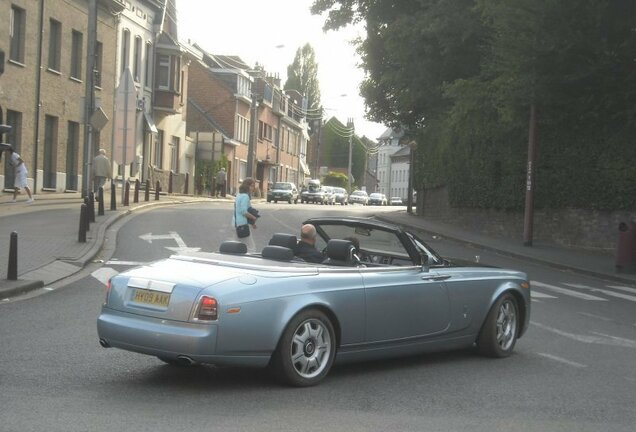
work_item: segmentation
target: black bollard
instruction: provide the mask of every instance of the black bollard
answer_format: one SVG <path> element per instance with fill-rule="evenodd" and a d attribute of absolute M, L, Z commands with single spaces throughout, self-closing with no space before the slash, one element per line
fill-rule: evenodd
<path fill-rule="evenodd" d="M 8 280 L 17 280 L 17 269 L 18 237 L 18 233 L 14 231 L 10 235 L 10 243 L 8 264 L 7 277 Z"/>
<path fill-rule="evenodd" d="M 155 200 L 159 200 L 159 195 L 161 187 L 160 183 L 157 179 L 155 190 Z"/>
<path fill-rule="evenodd" d="M 137 178 L 135 181 L 135 187 L 133 203 L 138 203 L 139 201 L 139 196 L 140 182 Z"/>
<path fill-rule="evenodd" d="M 111 211 L 116 210 L 116 185 L 114 181 L 115 180 L 111 181 L 111 200 L 110 209 Z"/>
<path fill-rule="evenodd" d="M 98 206 L 98 216 L 103 216 L 104 214 L 104 192 L 103 187 L 99 187 L 98 194 L 99 199 Z"/>
<path fill-rule="evenodd" d="M 95 200 L 95 196 L 94 192 L 90 192 L 89 195 L 89 208 L 88 206 L 89 214 L 89 219 L 92 224 L 96 221 L 95 218 L 95 209 L 94 204 Z"/>
<path fill-rule="evenodd" d="M 173 174 L 171 170 L 169 173 L 168 191 L 168 194 L 172 194 L 173 192 Z"/>
<path fill-rule="evenodd" d="M 86 217 L 86 204 L 81 204 L 80 219 L 78 237 L 78 241 L 84 243 L 86 242 L 86 233 L 87 229 L 86 224 L 87 226 Z"/>
<path fill-rule="evenodd" d="M 146 202 L 149 201 L 150 185 L 150 180 L 146 180 L 145 185 L 145 194 L 144 199 Z"/>
<path fill-rule="evenodd" d="M 86 231 L 89 231 L 90 229 L 90 208 L 89 199 L 90 198 L 86 197 L 84 199 L 84 205 L 86 205 L 86 211 L 85 215 L 86 223 Z"/>
<path fill-rule="evenodd" d="M 124 195 L 124 199 L 123 206 L 128 206 L 129 204 L 130 183 L 128 180 L 127 180 L 125 184 Z"/>
<path fill-rule="evenodd" d="M 185 184 L 184 191 L 184 195 L 188 195 L 189 189 L 189 173 L 186 173 L 185 178 Z"/>

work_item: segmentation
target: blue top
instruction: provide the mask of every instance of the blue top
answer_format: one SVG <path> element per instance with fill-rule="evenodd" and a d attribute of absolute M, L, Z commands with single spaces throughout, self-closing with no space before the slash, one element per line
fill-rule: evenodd
<path fill-rule="evenodd" d="M 245 193 L 239 193 L 235 200 L 235 207 L 236 205 L 235 213 L 233 217 L 233 224 L 238 225 L 243 225 L 248 224 L 247 216 L 245 216 L 251 204 L 249 194 Z"/>

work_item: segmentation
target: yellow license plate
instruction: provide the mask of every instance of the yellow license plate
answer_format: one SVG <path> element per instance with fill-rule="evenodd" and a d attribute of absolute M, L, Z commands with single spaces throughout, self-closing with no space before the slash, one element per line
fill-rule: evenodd
<path fill-rule="evenodd" d="M 170 299 L 170 294 L 161 292 L 142 289 L 136 289 L 134 297 L 134 302 L 139 303 L 148 304 L 158 306 L 162 306 L 167 307 L 169 303 Z"/>

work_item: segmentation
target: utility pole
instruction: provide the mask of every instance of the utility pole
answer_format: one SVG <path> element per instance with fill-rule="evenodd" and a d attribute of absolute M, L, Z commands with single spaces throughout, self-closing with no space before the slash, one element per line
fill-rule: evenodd
<path fill-rule="evenodd" d="M 349 118 L 347 126 L 349 130 L 349 137 L 348 160 L 348 189 L 350 193 L 352 186 L 352 140 L 354 133 L 354 129 L 353 118 Z"/>
<path fill-rule="evenodd" d="M 251 110 L 250 134 L 249 139 L 248 149 L 247 168 L 246 173 L 247 177 L 253 177 L 254 171 L 254 167 L 256 140 L 256 134 L 258 129 L 256 124 L 257 120 L 257 109 L 258 105 L 256 93 L 252 93 Z"/>
<path fill-rule="evenodd" d="M 86 73 L 85 105 L 84 120 L 85 127 L 84 154 L 84 166 L 83 175 L 84 185 L 82 189 L 82 196 L 85 197 L 89 196 L 92 174 L 92 136 L 93 134 L 91 122 L 91 117 L 94 111 L 94 80 L 95 58 L 97 31 L 97 0 L 89 0 L 88 5 L 88 37 L 87 50 Z"/>
<path fill-rule="evenodd" d="M 533 223 L 534 191 L 534 177 L 535 167 L 534 167 L 536 147 L 536 108 L 534 102 L 533 102 L 530 107 L 529 134 L 526 187 L 525 207 L 524 220 L 524 234 L 523 239 L 524 241 L 523 246 L 532 246 L 533 240 Z"/>

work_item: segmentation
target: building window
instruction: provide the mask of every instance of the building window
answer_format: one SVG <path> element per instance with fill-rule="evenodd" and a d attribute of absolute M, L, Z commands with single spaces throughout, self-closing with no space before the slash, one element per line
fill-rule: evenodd
<path fill-rule="evenodd" d="M 130 32 L 128 29 L 124 29 L 122 34 L 121 57 L 121 70 L 122 72 L 129 67 L 130 47 Z"/>
<path fill-rule="evenodd" d="M 236 116 L 235 133 L 235 139 L 244 143 L 248 143 L 249 139 L 250 121 L 246 118 L 237 114 Z"/>
<path fill-rule="evenodd" d="M 48 54 L 48 65 L 49 69 L 56 71 L 60 71 L 61 55 L 62 24 L 54 19 L 50 19 L 49 51 Z"/>
<path fill-rule="evenodd" d="M 157 169 L 162 169 L 163 155 L 163 146 L 164 134 L 163 130 L 158 130 L 158 134 L 155 141 L 154 152 L 154 164 Z"/>
<path fill-rule="evenodd" d="M 71 63 L 71 77 L 78 79 L 81 79 L 82 69 L 82 54 L 83 38 L 83 34 L 73 29 L 72 34 Z"/>
<path fill-rule="evenodd" d="M 15 150 L 19 152 L 21 145 L 22 119 L 22 113 L 16 111 L 8 110 L 6 120 L 7 124 L 12 126 L 12 131 L 4 137 L 7 143 L 12 145 Z"/>
<path fill-rule="evenodd" d="M 239 166 L 239 182 L 242 182 L 247 176 L 247 162 L 245 161 L 240 161 Z"/>
<path fill-rule="evenodd" d="M 100 88 L 101 88 L 102 84 L 102 79 L 103 57 L 103 44 L 97 40 L 96 45 L 95 55 L 94 74 L 94 86 Z"/>
<path fill-rule="evenodd" d="M 248 98 L 251 97 L 251 81 L 245 77 L 238 75 L 237 76 L 237 94 L 248 97 Z"/>
<path fill-rule="evenodd" d="M 172 139 L 170 144 L 171 150 L 171 171 L 175 173 L 179 173 L 179 153 L 180 141 L 179 137 L 172 136 Z"/>
<path fill-rule="evenodd" d="M 13 5 L 12 4 L 11 11 L 9 32 L 10 34 L 10 52 L 9 59 L 23 64 L 25 60 L 25 38 L 26 16 L 25 10 Z"/>
<path fill-rule="evenodd" d="M 145 75 L 144 84 L 147 88 L 152 86 L 152 82 L 151 78 L 152 76 L 151 70 L 152 72 L 151 64 L 152 66 L 152 44 L 148 42 L 146 43 L 145 60 Z"/>
<path fill-rule="evenodd" d="M 158 89 L 170 90 L 171 61 L 170 56 L 166 55 L 158 55 L 157 83 Z"/>
<path fill-rule="evenodd" d="M 134 60 L 133 69 L 133 74 L 135 82 L 140 82 L 141 78 L 141 69 L 142 41 L 141 37 L 137 36 L 134 43 L 134 53 L 133 62 Z"/>

